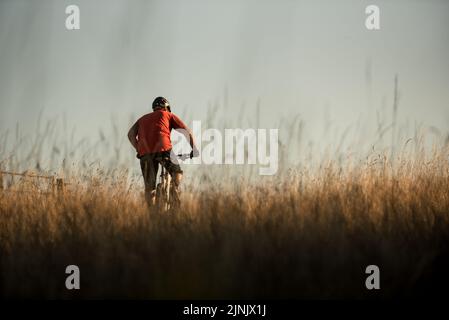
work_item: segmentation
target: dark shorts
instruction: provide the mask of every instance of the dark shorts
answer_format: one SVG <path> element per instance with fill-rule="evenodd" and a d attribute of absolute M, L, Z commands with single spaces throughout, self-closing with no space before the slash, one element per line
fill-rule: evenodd
<path fill-rule="evenodd" d="M 140 157 L 140 164 L 145 184 L 145 190 L 153 190 L 156 188 L 157 172 L 158 174 L 159 163 L 163 163 L 164 167 L 170 174 L 172 176 L 177 173 L 183 173 L 183 172 L 178 164 L 173 162 L 170 158 L 170 154 L 171 150 L 166 151 L 162 152 L 147 154 Z"/>

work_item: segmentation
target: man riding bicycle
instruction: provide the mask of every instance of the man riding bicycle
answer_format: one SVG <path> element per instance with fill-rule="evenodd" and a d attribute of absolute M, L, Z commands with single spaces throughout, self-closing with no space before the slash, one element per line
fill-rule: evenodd
<path fill-rule="evenodd" d="M 172 129 L 179 130 L 188 140 L 192 149 L 190 156 L 191 158 L 200 155 L 196 147 L 191 132 L 188 128 L 177 116 L 172 113 L 168 100 L 163 97 L 157 97 L 153 102 L 152 106 L 153 112 L 147 114 L 138 119 L 136 123 L 131 127 L 128 133 L 128 139 L 137 152 L 137 156 L 140 160 L 140 164 L 145 185 L 145 196 L 149 205 L 155 205 L 157 172 L 158 170 L 158 164 L 161 163 L 172 177 L 173 186 L 178 190 L 182 177 L 183 172 L 177 162 L 172 160 L 177 158 L 171 155 L 172 147 L 170 134 Z"/>

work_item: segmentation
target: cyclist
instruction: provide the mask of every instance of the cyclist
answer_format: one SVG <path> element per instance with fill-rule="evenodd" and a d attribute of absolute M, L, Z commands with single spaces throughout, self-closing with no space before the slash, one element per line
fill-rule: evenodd
<path fill-rule="evenodd" d="M 172 113 L 168 100 L 163 97 L 157 97 L 152 104 L 153 112 L 147 114 L 138 119 L 128 132 L 128 139 L 137 152 L 137 156 L 140 160 L 140 164 L 145 185 L 145 196 L 149 205 L 155 205 L 157 172 L 160 159 L 167 159 L 161 162 L 172 177 L 173 186 L 178 190 L 182 177 L 183 172 L 178 163 L 172 160 L 177 158 L 172 154 L 172 147 L 170 135 L 172 129 L 179 130 L 188 140 L 192 149 L 190 156 L 191 158 L 199 155 L 190 130 L 177 116 Z"/>

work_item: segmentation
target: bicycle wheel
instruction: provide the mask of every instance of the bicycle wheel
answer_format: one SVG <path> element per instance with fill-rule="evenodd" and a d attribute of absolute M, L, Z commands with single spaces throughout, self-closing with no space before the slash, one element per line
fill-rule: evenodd
<path fill-rule="evenodd" d="M 164 192 L 164 188 L 163 183 L 158 183 L 157 187 L 156 188 L 156 206 L 159 211 L 164 211 L 166 204 L 167 199 L 166 198 L 166 193 Z"/>

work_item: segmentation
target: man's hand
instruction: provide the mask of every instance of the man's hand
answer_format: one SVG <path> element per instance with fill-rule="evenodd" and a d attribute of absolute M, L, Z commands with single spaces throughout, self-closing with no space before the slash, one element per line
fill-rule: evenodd
<path fill-rule="evenodd" d="M 199 156 L 199 152 L 197 148 L 195 147 L 194 147 L 191 152 L 190 154 L 190 158 L 197 157 Z"/>

